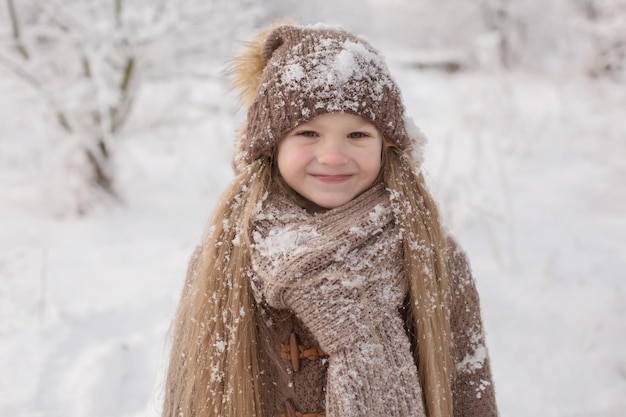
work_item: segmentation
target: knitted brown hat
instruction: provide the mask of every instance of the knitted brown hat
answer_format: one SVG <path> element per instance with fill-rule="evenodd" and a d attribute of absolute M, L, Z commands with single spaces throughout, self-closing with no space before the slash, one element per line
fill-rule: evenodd
<path fill-rule="evenodd" d="M 405 115 L 405 110 L 399 90 L 392 78 L 381 55 L 365 41 L 341 29 L 318 24 L 305 26 L 283 25 L 261 35 L 235 63 L 235 84 L 239 87 L 243 103 L 249 106 L 246 124 L 240 139 L 235 157 L 236 165 L 251 163 L 264 153 L 272 151 L 279 140 L 300 124 L 320 114 L 332 112 L 345 112 L 360 116 L 375 125 L 386 139 L 402 150 L 417 148 L 420 154 L 424 138 Z M 413 133 L 410 139 L 407 128 Z"/>

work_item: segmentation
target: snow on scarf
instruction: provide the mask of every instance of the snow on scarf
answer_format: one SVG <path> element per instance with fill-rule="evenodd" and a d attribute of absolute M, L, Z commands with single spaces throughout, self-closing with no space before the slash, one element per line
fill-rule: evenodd
<path fill-rule="evenodd" d="M 277 193 L 266 199 L 254 220 L 252 260 L 254 273 L 252 279 L 258 298 L 263 298 L 271 307 L 292 310 L 312 333 L 329 357 L 326 392 L 326 417 L 395 416 L 425 416 L 417 371 L 399 310 L 408 290 L 408 284 L 402 269 L 401 238 L 395 223 L 388 195 L 382 185 L 377 185 L 342 207 L 311 215 L 285 196 Z"/>

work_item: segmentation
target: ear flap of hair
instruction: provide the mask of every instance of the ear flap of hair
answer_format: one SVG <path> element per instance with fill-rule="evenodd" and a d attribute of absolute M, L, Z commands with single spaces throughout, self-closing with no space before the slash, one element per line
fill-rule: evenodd
<path fill-rule="evenodd" d="M 267 29 L 262 31 L 250 42 L 246 43 L 243 52 L 232 60 L 232 78 L 234 87 L 238 91 L 241 103 L 248 108 L 253 102 L 259 86 L 264 67 L 271 56 L 275 49 L 282 45 L 283 41 L 280 30 L 276 29 L 280 26 L 287 24 L 293 24 L 292 20 L 288 19 L 283 21 L 275 23 Z"/>

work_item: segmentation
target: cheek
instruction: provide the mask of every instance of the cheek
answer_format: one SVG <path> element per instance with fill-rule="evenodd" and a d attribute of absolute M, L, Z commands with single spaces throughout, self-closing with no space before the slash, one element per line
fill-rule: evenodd
<path fill-rule="evenodd" d="M 382 167 L 382 146 L 376 146 L 371 149 L 364 155 L 362 160 L 365 168 L 370 176 L 378 176 Z"/>
<path fill-rule="evenodd" d="M 299 169 L 301 169 L 302 161 L 304 157 L 302 150 L 295 146 L 291 142 L 280 143 L 277 150 L 276 161 L 279 173 L 285 180 L 289 181 L 292 176 L 296 175 Z"/>
<path fill-rule="evenodd" d="M 379 158 L 372 160 L 370 167 L 371 176 L 375 177 L 379 177 L 378 176 L 381 170 L 382 166 L 381 158 L 379 156 Z"/>

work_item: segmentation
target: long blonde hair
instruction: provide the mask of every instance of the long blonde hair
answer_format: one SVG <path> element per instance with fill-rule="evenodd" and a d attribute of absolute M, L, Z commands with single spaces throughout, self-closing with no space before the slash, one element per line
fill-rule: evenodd
<path fill-rule="evenodd" d="M 253 296 L 249 279 L 252 218 L 255 210 L 271 189 L 274 173 L 271 157 L 263 156 L 243 170 L 221 197 L 202 242 L 197 248 L 189 265 L 186 282 L 174 321 L 170 362 L 166 380 L 163 417 L 241 417 L 262 417 L 260 382 L 259 350 L 262 346 L 260 334 L 265 334 L 267 327 Z M 414 352 L 428 417 L 452 417 L 451 377 L 452 369 L 450 325 L 447 301 L 448 279 L 444 256 L 446 240 L 441 228 L 437 208 L 425 186 L 423 176 L 415 172 L 411 162 L 402 152 L 392 147 L 384 150 L 382 174 L 385 185 L 390 191 L 395 214 L 403 233 L 404 267 L 409 280 L 408 311 L 408 327 L 415 344 Z"/>

